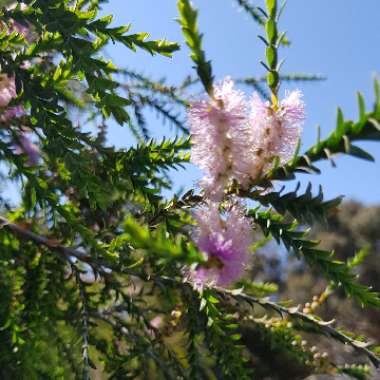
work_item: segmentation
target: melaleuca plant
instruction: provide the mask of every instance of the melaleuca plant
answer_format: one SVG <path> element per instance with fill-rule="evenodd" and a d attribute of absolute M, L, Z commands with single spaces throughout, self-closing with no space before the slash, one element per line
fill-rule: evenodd
<path fill-rule="evenodd" d="M 376 80 L 374 108 L 367 109 L 362 95 L 358 95 L 359 120 L 346 120 L 341 109 L 331 134 L 300 154 L 300 137 L 305 118 L 305 105 L 300 91 L 289 92 L 282 98 L 281 82 L 323 79 L 317 75 L 280 74 L 279 47 L 290 42 L 278 28 L 283 7 L 274 0 L 266 0 L 266 9 L 253 7 L 249 1 L 236 0 L 263 30 L 265 76 L 215 79 L 210 61 L 205 57 L 195 9 L 189 0 L 178 0 L 178 21 L 196 69 L 178 87 L 148 78 L 136 68 L 120 68 L 104 56 L 105 45 L 118 42 L 128 55 L 139 49 L 169 57 L 179 49 L 179 43 L 151 39 L 147 33 L 131 33 L 131 25 L 114 27 L 111 16 L 98 16 L 103 0 L 26 0 L 22 3 L 1 2 L 0 59 L 0 152 L 2 179 L 19 190 L 19 200 L 7 200 L 7 191 L 1 192 L 0 241 L 0 379 L 256 379 L 300 379 L 314 373 L 343 374 L 363 380 L 380 364 L 380 348 L 355 331 L 345 331 L 336 320 L 322 320 L 318 308 L 337 290 L 364 307 L 380 308 L 380 295 L 359 282 L 354 269 L 365 257 L 365 249 L 348 262 L 340 261 L 309 237 L 308 227 L 337 211 L 341 198 L 324 201 L 322 189 L 315 193 L 311 187 L 287 192 L 275 190 L 280 182 L 296 178 L 297 173 L 319 173 L 317 162 L 341 153 L 372 161 L 371 155 L 354 144 L 357 140 L 380 140 L 380 86 Z M 326 289 L 303 306 L 275 298 L 276 284 L 257 282 L 252 274 L 252 258 L 256 250 L 273 239 L 326 279 Z M 190 160 L 204 172 L 196 188 L 168 197 L 174 186 L 169 174 L 172 168 L 185 171 Z M 175 127 L 176 137 L 150 140 L 150 127 L 145 118 L 146 109 L 153 110 Z M 336 363 L 311 342 L 320 335 L 351 349 L 347 362 Z M 117 149 L 107 144 L 107 129 L 113 121 L 131 130 L 136 142 L 129 148 Z M 234 83 L 248 85 L 256 91 L 245 95 Z M 196 96 L 195 86 L 203 86 L 204 95 Z"/>

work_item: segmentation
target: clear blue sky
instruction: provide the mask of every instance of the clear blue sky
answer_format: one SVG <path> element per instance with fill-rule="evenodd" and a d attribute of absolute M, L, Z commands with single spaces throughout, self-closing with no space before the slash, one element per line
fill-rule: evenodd
<path fill-rule="evenodd" d="M 303 148 L 308 148 L 316 139 L 316 125 L 321 125 L 323 137 L 335 126 L 337 106 L 341 106 L 346 117 L 357 118 L 356 90 L 364 93 L 368 108 L 372 106 L 373 100 L 372 74 L 380 71 L 380 30 L 378 22 L 380 15 L 380 0 L 290 0 L 281 21 L 281 29 L 287 31 L 293 46 L 281 50 L 281 56 L 286 59 L 282 72 L 292 72 L 320 73 L 327 76 L 327 82 L 296 85 L 304 92 L 308 115 L 303 138 Z M 234 0 L 193 0 L 200 13 L 200 28 L 204 35 L 204 42 L 208 57 L 212 60 L 217 80 L 229 75 L 236 77 L 261 75 L 264 71 L 259 62 L 263 57 L 263 45 L 256 36 L 262 31 L 245 13 L 240 11 Z M 171 83 L 177 83 L 190 73 L 192 65 L 178 25 L 175 20 L 177 15 L 176 0 L 111 0 L 104 8 L 104 14 L 114 13 L 114 25 L 133 23 L 132 31 L 148 31 L 152 38 L 164 38 L 181 43 L 181 50 L 170 59 L 139 52 L 134 54 L 118 45 L 109 47 L 107 51 L 120 67 L 128 66 L 156 78 L 166 76 Z M 303 184 L 310 180 L 314 185 L 323 184 L 327 198 L 343 194 L 348 198 L 354 198 L 369 203 L 380 202 L 380 143 L 360 144 L 376 158 L 375 164 L 348 157 L 337 157 L 337 169 L 326 163 L 318 165 L 325 171 L 321 176 L 298 175 Z M 109 135 L 110 142 L 118 146 L 131 145 L 130 136 L 125 128 L 114 126 Z M 191 187 L 199 176 L 199 172 L 192 167 L 184 173 L 175 174 L 176 184 Z M 152 115 L 147 116 L 158 136 L 169 134 L 166 127 Z M 262 5 L 264 0 L 255 0 L 255 4 Z M 287 87 L 284 83 L 282 91 Z"/>

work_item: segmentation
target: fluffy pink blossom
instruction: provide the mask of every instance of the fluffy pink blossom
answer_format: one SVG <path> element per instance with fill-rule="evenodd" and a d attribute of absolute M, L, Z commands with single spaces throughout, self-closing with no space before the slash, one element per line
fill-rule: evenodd
<path fill-rule="evenodd" d="M 12 107 L 8 107 L 9 103 L 17 96 L 16 89 L 15 81 L 14 77 L 10 77 L 4 74 L 0 74 L 0 109 L 0 122 L 5 122 L 13 118 L 22 116 L 24 113 L 24 109 L 22 105 Z"/>
<path fill-rule="evenodd" d="M 196 101 L 191 104 L 188 115 L 192 140 L 192 148 L 191 153 L 192 161 L 205 173 L 201 183 L 209 197 L 214 200 L 221 200 L 224 189 L 232 179 L 236 179 L 240 184 L 248 181 L 247 170 L 249 163 L 249 158 L 241 153 L 249 149 L 249 129 L 247 123 L 247 106 L 244 94 L 234 88 L 233 80 L 227 78 L 214 88 L 214 99 Z"/>
<path fill-rule="evenodd" d="M 245 217 L 241 208 L 235 205 L 221 217 L 217 204 L 210 204 L 208 207 L 200 210 L 196 213 L 196 219 L 198 223 L 198 228 L 195 240 L 199 249 L 204 252 L 207 258 L 206 263 L 201 264 L 191 273 L 190 277 L 196 286 L 226 286 L 242 277 L 245 266 L 248 260 L 249 246 L 253 243 L 252 228 L 249 220 Z"/>
<path fill-rule="evenodd" d="M 254 94 L 251 104 L 252 106 L 252 111 L 250 119 L 253 147 L 256 158 L 255 158 L 251 173 L 253 177 L 260 175 L 261 171 L 269 168 L 276 156 L 280 159 L 281 164 L 286 163 L 293 155 L 301 133 L 305 115 L 304 103 L 302 100 L 302 93 L 298 90 L 287 94 L 286 98 L 280 102 L 276 108 L 261 99 L 258 94 Z"/>
<path fill-rule="evenodd" d="M 243 93 L 235 89 L 233 81 L 227 78 L 214 88 L 214 95 L 212 99 L 196 101 L 191 104 L 188 116 L 192 138 L 192 148 L 191 153 L 192 161 L 204 172 L 204 176 L 200 183 L 205 190 L 208 198 L 214 201 L 220 201 L 223 196 L 224 189 L 234 180 L 244 188 L 250 181 L 258 178 L 262 172 L 270 167 L 275 157 L 279 157 L 281 163 L 287 162 L 292 156 L 299 138 L 305 115 L 301 91 L 292 91 L 275 107 L 260 99 L 255 93 L 252 100 L 248 105 Z"/>
<path fill-rule="evenodd" d="M 26 133 L 22 133 L 19 137 L 20 144 L 16 146 L 15 150 L 17 154 L 26 154 L 28 157 L 28 164 L 32 166 L 34 166 L 38 165 L 40 157 L 40 152 L 38 147 L 34 144 L 32 142 Z"/>
<path fill-rule="evenodd" d="M 6 122 L 12 119 L 17 118 L 18 118 L 24 115 L 25 113 L 24 107 L 21 105 L 17 105 L 17 106 L 6 108 L 0 115 L 0 122 Z"/>
<path fill-rule="evenodd" d="M 7 75 L 3 74 L 1 75 L 0 76 L 0 107 L 4 107 L 8 106 L 8 105 L 12 99 L 16 97 L 16 89 L 14 77 L 8 77 Z"/>
<path fill-rule="evenodd" d="M 16 31 L 18 34 L 22 34 L 25 36 L 27 36 L 29 32 L 29 28 L 26 26 L 16 21 L 13 21 L 12 25 L 10 29 L 10 32 Z"/>
<path fill-rule="evenodd" d="M 9 103 L 17 96 L 15 80 L 14 76 L 9 76 L 6 74 L 0 74 L 0 122 L 6 122 L 12 119 L 17 118 L 25 114 L 25 111 L 23 105 L 19 105 L 11 107 L 8 107 Z M 7 32 L 11 33 L 15 31 L 28 37 L 30 31 L 28 26 L 26 26 L 12 19 L 12 23 Z M 12 10 L 19 6 L 21 10 L 25 10 L 28 7 L 23 3 L 19 3 L 15 3 L 10 5 L 7 9 Z M 31 64 L 28 62 L 24 62 L 22 65 L 23 68 L 27 68 Z"/>
<path fill-rule="evenodd" d="M 30 29 L 27 25 L 22 24 L 12 19 L 11 20 L 11 24 L 8 30 L 9 34 L 15 31 L 20 34 L 23 34 L 24 36 L 28 36 Z M 23 11 L 27 9 L 27 5 L 25 3 L 21 3 L 15 2 L 7 7 L 7 11 L 12 11 L 16 9 L 17 5 L 21 11 Z"/>
<path fill-rule="evenodd" d="M 148 323 L 154 328 L 157 329 L 163 324 L 163 320 L 162 316 L 159 316 L 159 315 L 155 317 Z"/>

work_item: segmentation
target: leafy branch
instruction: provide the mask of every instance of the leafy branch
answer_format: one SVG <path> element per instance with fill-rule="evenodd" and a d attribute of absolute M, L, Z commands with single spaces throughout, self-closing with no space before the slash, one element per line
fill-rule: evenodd
<path fill-rule="evenodd" d="M 261 7 L 256 7 L 248 0 L 235 0 L 238 4 L 246 13 L 250 15 L 252 19 L 260 25 L 265 26 L 268 15 L 266 13 Z M 285 46 L 289 46 L 290 45 L 290 41 L 284 36 L 281 41 L 280 43 Z"/>
<path fill-rule="evenodd" d="M 91 264 L 92 262 L 91 258 L 81 251 L 79 250 L 61 245 L 54 239 L 49 239 L 43 236 L 37 234 L 15 223 L 10 222 L 9 220 L 2 216 L 0 216 L 0 226 L 8 230 L 15 235 L 23 239 L 29 240 L 39 245 L 45 246 L 49 249 L 57 252 L 64 256 L 68 260 L 73 257 L 83 262 Z"/>
<path fill-rule="evenodd" d="M 165 139 L 165 138 L 158 142 L 152 139 L 138 145 L 129 149 L 125 152 L 120 152 L 120 157 L 121 159 L 118 164 L 123 166 L 129 173 L 133 170 L 136 172 L 148 167 L 154 170 L 163 170 L 181 165 L 189 161 L 189 154 L 190 142 L 189 138 L 183 138 Z"/>
<path fill-rule="evenodd" d="M 198 75 L 207 93 L 212 97 L 213 91 L 213 78 L 211 62 L 206 60 L 205 52 L 202 48 L 202 39 L 203 35 L 199 33 L 197 19 L 198 12 L 193 7 L 190 0 L 178 0 L 179 20 L 186 42 L 191 51 L 191 57 L 196 66 L 195 67 Z"/>
<path fill-rule="evenodd" d="M 354 339 L 330 326 L 332 322 L 325 322 L 318 319 L 314 316 L 300 312 L 297 308 L 289 308 L 268 300 L 258 298 L 242 293 L 241 290 L 227 290 L 223 288 L 213 288 L 221 297 L 229 296 L 234 298 L 239 301 L 244 301 L 250 304 L 257 304 L 265 308 L 271 309 L 277 312 L 281 315 L 286 315 L 289 317 L 310 325 L 315 332 L 322 333 L 352 347 L 359 352 L 364 354 L 371 360 L 374 365 L 378 367 L 380 363 L 380 359 L 368 348 L 368 344 Z M 43 238 L 11 223 L 2 218 L 3 226 L 18 236 L 46 246 L 50 249 L 58 251 L 68 257 L 77 257 L 79 260 L 87 262 L 93 265 L 93 259 L 86 257 L 72 249 L 60 246 L 56 242 L 54 245 L 46 243 Z M 167 243 L 157 241 L 152 243 L 152 238 L 147 230 L 143 230 L 134 223 L 126 222 L 126 228 L 127 234 L 133 234 L 135 248 L 152 250 L 156 252 L 168 252 L 168 248 Z M 302 239 L 303 233 L 297 232 L 287 225 L 283 223 L 268 223 L 268 219 L 265 216 L 262 221 L 266 223 L 267 228 L 277 240 L 281 235 L 285 244 L 290 244 L 299 248 L 298 243 L 301 242 L 310 246 L 313 242 L 308 242 Z M 211 291 L 206 291 L 201 299 L 201 310 L 206 308 L 208 317 L 208 325 L 212 326 L 216 323 L 213 334 L 218 333 L 220 335 L 219 316 L 215 305 L 220 302 L 213 297 Z M 164 277 L 157 277 L 154 275 L 142 275 L 137 272 L 133 275 L 141 276 L 145 280 L 149 280 L 171 284 L 178 281 L 176 279 Z M 101 269 L 100 273 L 107 278 L 113 275 Z M 342 278 L 340 278 L 342 287 L 347 286 L 347 282 Z M 236 335 L 230 335 L 233 342 L 240 338 Z M 165 248 L 158 247 L 161 243 L 165 245 Z M 309 253 L 304 251 L 303 253 L 306 258 Z M 353 292 L 353 296 L 358 297 L 358 293 Z M 229 322 L 230 329 L 233 325 Z M 218 339 L 214 335 L 212 339 Z M 337 266 L 339 262 L 334 262 Z M 181 283 L 185 286 L 184 282 L 177 282 Z M 369 302 L 368 298 L 365 302 Z"/>
<path fill-rule="evenodd" d="M 89 323 L 88 306 L 87 295 L 84 283 L 81 279 L 79 271 L 72 265 L 72 269 L 75 273 L 75 277 L 77 285 L 79 289 L 79 295 L 81 300 L 82 308 L 81 312 L 82 326 L 82 348 L 83 370 L 83 380 L 89 380 L 90 378 L 89 371 L 91 366 L 94 367 L 89 356 Z"/>
<path fill-rule="evenodd" d="M 172 365 L 171 368 L 176 370 L 176 375 L 172 374 L 172 371 L 167 367 L 163 361 L 162 352 L 157 352 L 156 345 L 158 344 L 152 345 L 150 340 L 133 332 L 126 322 L 121 318 L 117 316 L 108 315 L 108 313 L 102 312 L 96 312 L 91 314 L 93 318 L 104 322 L 109 325 L 123 337 L 129 346 L 135 346 L 135 355 L 138 354 L 145 361 L 146 356 L 154 361 L 159 369 L 164 375 L 166 379 L 176 379 L 178 375 L 184 377 L 185 373 L 181 363 L 170 351 L 166 350 Z"/>
<path fill-rule="evenodd" d="M 240 83 L 253 87 L 264 99 L 269 100 L 270 100 L 270 95 L 269 95 L 267 90 L 264 86 L 259 79 L 252 77 L 248 77 L 250 78 L 237 79 L 236 82 L 239 83 Z"/>
<path fill-rule="evenodd" d="M 195 246 L 191 242 L 187 242 L 183 236 L 178 235 L 175 242 L 168 239 L 167 232 L 164 228 L 160 228 L 154 231 L 152 231 L 146 227 L 139 225 L 136 221 L 129 217 L 124 223 L 124 233 L 116 238 L 115 241 L 110 245 L 114 248 L 122 242 L 125 241 L 134 249 L 142 250 L 156 257 L 156 259 L 167 262 L 172 261 L 178 262 L 179 261 L 185 262 L 189 264 L 196 262 L 201 262 L 205 259 L 202 254 L 196 250 Z"/>
<path fill-rule="evenodd" d="M 298 321 L 301 321 L 312 327 L 314 331 L 318 332 L 335 339 L 346 345 L 349 345 L 358 352 L 367 356 L 377 369 L 380 365 L 380 358 L 367 347 L 371 344 L 360 341 L 354 339 L 334 328 L 331 325 L 334 321 L 326 322 L 321 320 L 314 316 L 299 311 L 297 307 L 288 308 L 277 303 L 273 302 L 268 299 L 261 299 L 245 294 L 239 290 L 227 290 L 223 288 L 216 288 L 216 290 L 220 295 L 224 297 L 227 295 L 239 301 L 245 301 L 252 305 L 257 304 L 267 309 L 271 309 L 280 314 L 280 317 L 287 316 Z"/>
<path fill-rule="evenodd" d="M 265 18 L 263 14 L 258 8 L 258 7 L 253 6 L 249 0 L 236 0 L 239 6 L 245 10 L 252 18 L 252 19 L 260 25 L 264 25 L 265 23 Z"/>
<path fill-rule="evenodd" d="M 188 135 L 188 130 L 186 126 L 185 127 L 185 122 L 180 119 L 180 113 L 175 113 L 167 107 L 167 102 L 155 99 L 148 96 L 144 96 L 138 93 L 135 97 L 137 103 L 143 106 L 148 106 L 155 110 L 158 114 L 162 115 L 163 119 L 168 121 L 174 125 L 178 129 Z"/>
<path fill-rule="evenodd" d="M 279 77 L 282 82 L 284 81 L 289 82 L 308 82 L 321 81 L 326 80 L 326 77 L 322 75 L 317 74 L 297 73 L 288 73 L 286 74 L 280 74 Z M 252 85 L 255 83 L 261 83 L 266 81 L 266 76 L 262 76 L 258 77 L 247 77 L 239 79 L 237 81 L 248 85 Z"/>
<path fill-rule="evenodd" d="M 206 317 L 204 327 L 206 339 L 210 350 L 216 352 L 217 363 L 226 378 L 231 380 L 237 377 L 241 379 L 247 380 L 251 378 L 252 372 L 247 366 L 247 360 L 243 354 L 243 347 L 240 343 L 241 336 L 237 331 L 238 325 L 233 323 L 232 315 L 224 314 L 218 306 L 219 300 L 213 296 L 211 289 L 205 289 L 199 293 L 200 301 L 199 310 Z"/>
<path fill-rule="evenodd" d="M 146 76 L 131 69 L 125 69 L 120 72 L 134 82 L 128 83 L 128 87 L 132 90 L 136 89 L 139 90 L 147 90 L 154 94 L 162 95 L 170 99 L 175 103 L 183 106 L 187 106 L 187 101 L 179 96 L 179 90 L 174 86 L 169 86 L 166 84 L 164 79 L 158 80 L 160 81 L 155 81 Z"/>
<path fill-rule="evenodd" d="M 351 296 L 359 302 L 363 307 L 367 305 L 380 309 L 380 301 L 379 294 L 366 286 L 362 285 L 357 282 L 357 277 L 345 263 L 341 261 L 332 259 L 333 252 L 318 249 L 319 242 L 306 239 L 308 231 L 298 231 L 296 222 L 290 223 L 285 222 L 282 216 L 274 214 L 269 210 L 261 212 L 257 210 L 250 210 L 248 213 L 261 228 L 265 236 L 271 235 L 278 243 L 283 243 L 288 250 L 292 249 L 298 258 L 303 257 L 308 265 L 312 268 L 316 267 L 322 272 L 325 277 L 333 282 L 334 286 L 342 289 L 349 296 Z"/>
<path fill-rule="evenodd" d="M 305 191 L 300 196 L 298 193 L 301 185 L 298 182 L 296 189 L 293 191 L 283 194 L 284 186 L 279 192 L 270 192 L 262 194 L 259 190 L 251 192 L 241 192 L 242 195 L 260 202 L 264 206 L 271 206 L 278 212 L 284 215 L 288 212 L 296 219 L 301 222 L 305 222 L 311 224 L 315 221 L 325 223 L 329 211 L 337 207 L 342 202 L 342 197 L 338 197 L 324 202 L 324 197 L 321 185 L 318 194 L 313 197 L 311 183 L 309 183 Z"/>
<path fill-rule="evenodd" d="M 262 76 L 258 77 L 248 77 L 235 79 L 237 83 L 241 83 L 253 87 L 265 100 L 270 100 L 270 96 L 266 90 L 263 85 L 267 80 L 267 76 Z M 290 82 L 321 81 L 327 79 L 323 76 L 314 74 L 291 73 L 289 74 L 279 74 L 279 78 L 280 82 Z"/>
<path fill-rule="evenodd" d="M 283 82 L 309 82 L 322 81 L 326 80 L 326 76 L 318 74 L 297 73 L 288 73 L 286 74 L 280 74 L 280 80 Z M 259 77 L 259 81 L 264 81 L 264 77 L 260 78 Z"/>
<path fill-rule="evenodd" d="M 301 156 L 296 155 L 290 162 L 285 165 L 280 167 L 276 167 L 265 176 L 261 181 L 284 180 L 295 179 L 295 172 L 310 173 L 320 173 L 320 170 L 313 164 L 320 160 L 329 159 L 334 165 L 333 156 L 339 153 L 347 154 L 352 156 L 370 161 L 374 160 L 370 154 L 361 148 L 353 144 L 353 142 L 360 141 L 380 141 L 380 97 L 376 96 L 375 109 L 371 112 L 367 112 L 365 108 L 365 104 L 363 96 L 359 92 L 358 96 L 359 112 L 359 120 L 355 122 L 350 120 L 345 120 L 342 110 L 338 109 L 336 128 L 326 139 L 320 140 L 319 134 L 316 144 L 310 148 Z M 377 85 L 377 81 L 375 81 L 375 88 Z"/>
<path fill-rule="evenodd" d="M 265 56 L 266 54 L 266 63 L 261 62 L 268 72 L 266 76 L 268 87 L 270 88 L 272 101 L 275 106 L 277 105 L 277 97 L 280 84 L 279 71 L 281 65 L 278 61 L 278 48 L 282 40 L 285 36 L 285 34 L 279 34 L 278 29 L 278 20 L 279 16 L 278 9 L 277 0 L 266 0 L 266 5 L 268 14 L 266 14 L 265 26 L 266 38 L 259 36 L 266 46 Z"/>

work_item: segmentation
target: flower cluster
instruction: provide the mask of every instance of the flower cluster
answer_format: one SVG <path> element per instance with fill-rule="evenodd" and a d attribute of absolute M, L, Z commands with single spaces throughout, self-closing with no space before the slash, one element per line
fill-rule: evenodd
<path fill-rule="evenodd" d="M 201 183 L 209 198 L 216 201 L 221 199 L 225 188 L 231 179 L 236 179 L 239 183 L 246 184 L 249 178 L 248 172 L 250 157 L 242 152 L 250 152 L 250 146 L 249 131 L 247 121 L 247 107 L 243 93 L 234 89 L 232 80 L 227 79 L 214 89 L 214 99 L 194 102 L 190 108 L 189 117 L 192 139 L 192 149 L 191 153 L 192 161 L 204 171 L 205 175 Z"/>
<path fill-rule="evenodd" d="M 25 110 L 22 104 L 13 106 L 9 106 L 12 100 L 17 97 L 15 78 L 14 76 L 10 76 L 6 74 L 0 74 L 0 123 L 6 123 L 16 118 L 19 118 L 25 114 Z M 40 158 L 39 148 L 34 144 L 32 142 L 23 128 L 22 132 L 18 135 L 18 143 L 14 145 L 15 154 L 25 154 L 28 158 L 28 164 L 33 166 L 37 165 Z M 16 21 L 12 20 L 12 23 L 7 32 L 10 33 L 15 32 L 22 34 L 26 37 L 30 37 L 30 28 Z M 16 3 L 8 7 L 8 11 L 13 9 L 18 5 Z M 26 5 L 21 2 L 20 9 L 22 10 L 26 9 Z M 22 67 L 26 68 L 31 64 L 28 62 L 24 62 Z"/>
<path fill-rule="evenodd" d="M 232 206 L 223 218 L 219 213 L 219 203 L 224 198 L 225 190 L 234 183 L 245 189 L 271 167 L 276 157 L 283 164 L 292 157 L 299 139 L 305 116 L 304 105 L 300 91 L 289 92 L 282 101 L 271 104 L 262 100 L 256 93 L 249 102 L 243 93 L 235 89 L 233 81 L 227 78 L 214 88 L 212 98 L 193 102 L 190 107 L 188 115 L 192 140 L 191 158 L 194 163 L 203 170 L 204 176 L 200 184 L 210 202 L 207 209 L 203 209 L 196 214 L 198 225 L 196 240 L 199 249 L 207 255 L 206 263 L 198 266 L 192 276 L 193 282 L 198 285 L 206 284 L 227 285 L 241 277 L 244 271 L 244 266 L 247 261 L 249 247 L 252 242 L 252 229 L 240 206 Z"/>
<path fill-rule="evenodd" d="M 8 24 L 2 21 L 0 21 L 0 29 L 6 29 L 7 34 L 10 34 L 14 32 L 24 36 L 26 40 L 30 41 L 33 37 L 33 34 L 29 23 L 24 24 L 17 21 L 13 19 L 8 20 Z M 19 3 L 17 2 L 12 4 L 5 8 L 9 11 L 12 11 L 19 7 L 18 9 L 22 11 L 26 10 L 29 7 L 24 3 Z"/>
<path fill-rule="evenodd" d="M 8 107 L 9 103 L 17 96 L 16 89 L 15 81 L 14 77 L 10 77 L 5 74 L 0 74 L 0 122 L 4 123 L 14 118 L 22 116 L 24 113 L 24 106 L 20 105 Z"/>
<path fill-rule="evenodd" d="M 251 101 L 247 101 L 243 93 L 235 89 L 233 81 L 227 78 L 215 87 L 213 99 L 192 102 L 189 112 L 189 121 L 192 138 L 192 161 L 203 170 L 204 174 L 201 184 L 209 198 L 216 201 L 222 199 L 225 188 L 234 180 L 244 188 L 252 181 L 256 180 L 265 170 L 269 169 L 275 157 L 279 157 L 282 163 L 286 162 L 292 155 L 299 138 L 304 118 L 304 107 L 301 91 L 293 91 L 281 102 L 277 106 L 272 106 L 267 102 L 262 101 L 258 95 L 254 94 Z"/>
<path fill-rule="evenodd" d="M 6 123 L 13 119 L 23 116 L 25 112 L 23 105 L 18 105 L 9 107 L 10 102 L 17 96 L 14 76 L 10 77 L 4 74 L 0 74 L 0 123 Z M 15 154 L 26 154 L 28 158 L 28 164 L 33 166 L 37 165 L 40 157 L 38 146 L 34 145 L 24 131 L 18 136 L 19 144 L 15 145 Z"/>
<path fill-rule="evenodd" d="M 195 216 L 199 226 L 198 232 L 195 239 L 199 249 L 205 253 L 206 257 L 206 262 L 199 265 L 192 274 L 192 280 L 197 286 L 208 285 L 226 286 L 242 276 L 244 272 L 244 268 L 248 260 L 248 256 L 249 246 L 253 243 L 252 234 L 252 228 L 249 220 L 245 216 L 241 207 L 234 205 L 227 211 L 223 217 L 220 216 L 217 204 L 211 203 L 209 207 L 199 210 Z"/>
<path fill-rule="evenodd" d="M 9 103 L 17 96 L 16 90 L 15 77 L 4 74 L 0 74 L 0 122 L 4 123 L 14 118 L 21 117 L 24 113 L 24 107 L 21 105 L 14 106 L 12 107 L 8 107 Z M 11 20 L 11 24 L 7 30 L 8 34 L 15 32 L 27 36 L 30 32 L 29 28 L 14 20 Z M 17 2 L 11 5 L 6 9 L 11 10 L 17 7 Z M 21 10 L 25 10 L 27 6 L 23 3 L 19 4 Z M 22 65 L 28 66 L 29 62 L 26 62 Z M 0 24 L 3 27 L 7 27 L 7 25 Z"/>
<path fill-rule="evenodd" d="M 251 115 L 249 123 L 252 139 L 254 146 L 254 155 L 252 158 L 252 164 L 257 169 L 253 172 L 259 177 L 263 170 L 269 169 L 275 157 L 279 158 L 281 164 L 285 164 L 293 155 L 301 133 L 305 115 L 304 104 L 302 100 L 302 93 L 297 90 L 287 94 L 287 96 L 275 106 L 270 106 L 269 102 L 264 102 L 257 93 L 253 94 Z"/>

